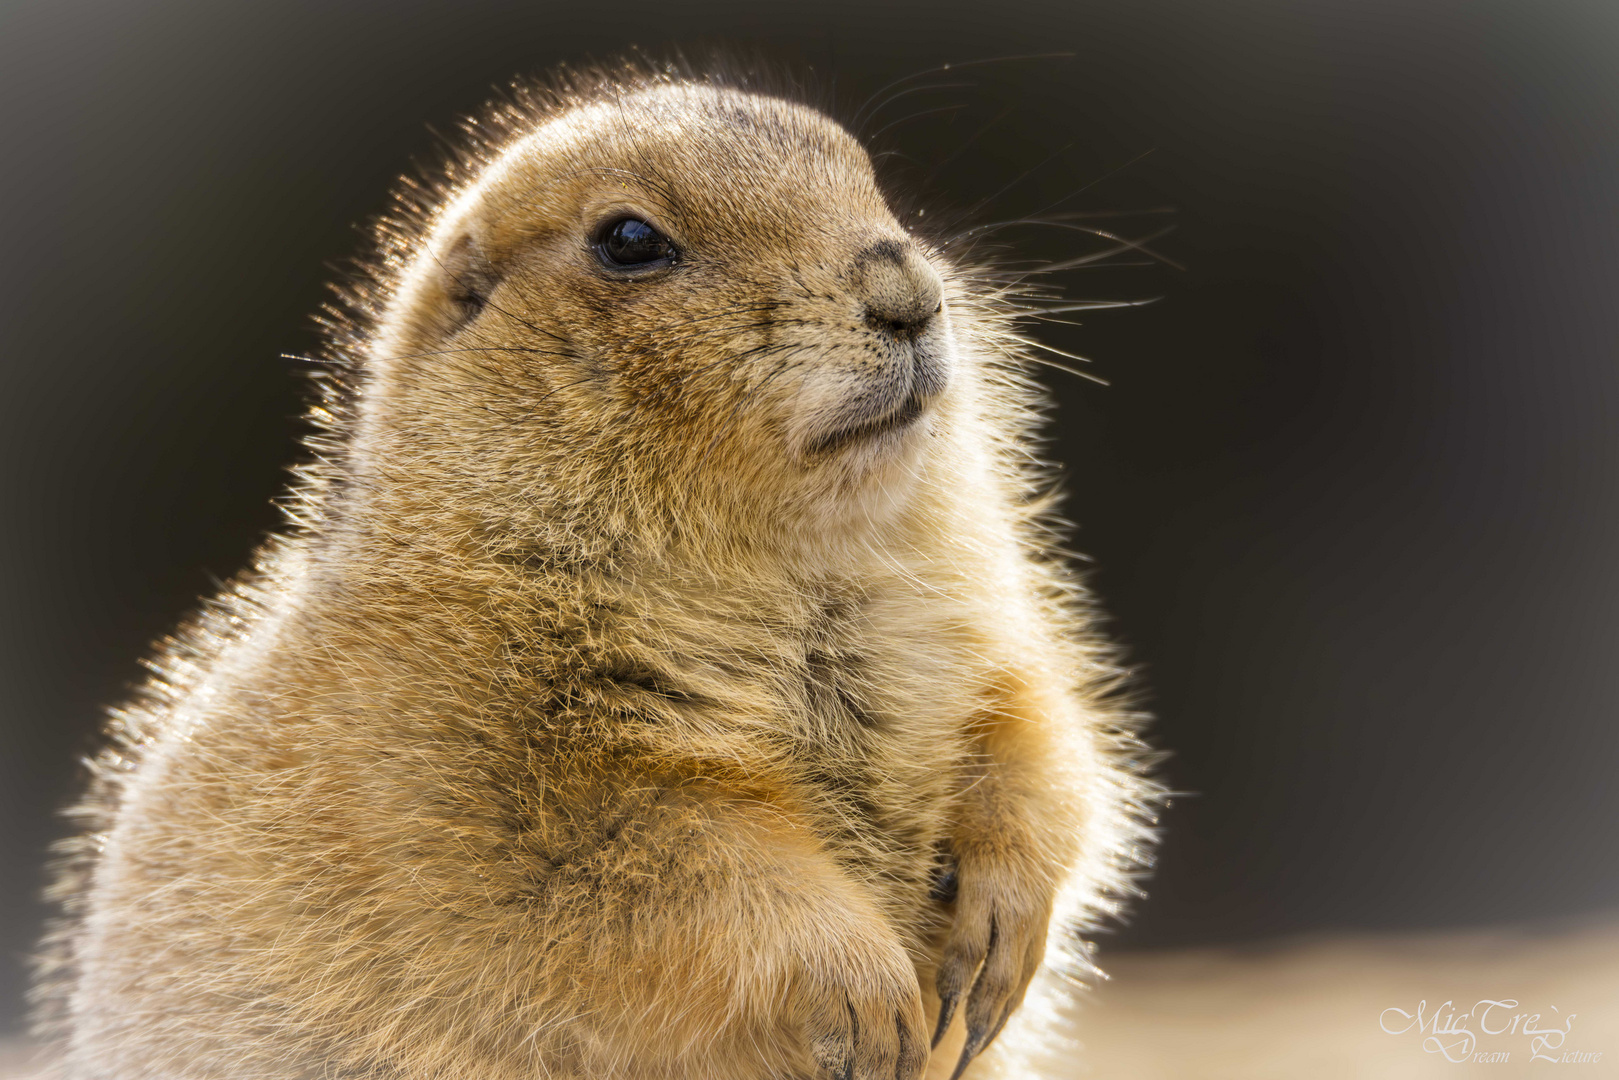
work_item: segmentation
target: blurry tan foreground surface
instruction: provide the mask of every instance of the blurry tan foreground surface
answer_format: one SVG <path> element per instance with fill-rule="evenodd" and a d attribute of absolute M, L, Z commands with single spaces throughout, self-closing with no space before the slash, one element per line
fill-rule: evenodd
<path fill-rule="evenodd" d="M 1552 929 L 1395 936 L 1349 936 L 1249 949 L 1103 955 L 1111 980 L 1070 1011 L 1086 1050 L 1081 1058 L 1053 1070 L 1055 1076 L 1101 1080 L 1421 1080 L 1431 1078 L 1619 1077 L 1619 922 Z M 31 1075 L 26 1045 L 0 1040 L 0 1080 L 20 1080 Z"/>
<path fill-rule="evenodd" d="M 1419 935 L 1339 937 L 1244 951 L 1199 951 L 1102 957 L 1112 979 L 1071 1011 L 1085 1048 L 1082 1065 L 1070 1075 L 1101 1080 L 1426 1080 L 1431 1077 L 1619 1077 L 1619 921 L 1602 924 L 1531 930 Z M 1435 1028 L 1466 1028 L 1465 1032 L 1433 1034 Z M 1504 1003 L 1480 1009 L 1481 1000 Z"/>

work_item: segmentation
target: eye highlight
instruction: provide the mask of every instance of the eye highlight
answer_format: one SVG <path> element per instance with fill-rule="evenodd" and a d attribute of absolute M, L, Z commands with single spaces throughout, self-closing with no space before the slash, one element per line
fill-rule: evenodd
<path fill-rule="evenodd" d="M 651 269 L 672 264 L 679 253 L 670 240 L 646 221 L 632 217 L 621 217 L 609 220 L 597 229 L 594 246 L 598 260 L 608 269 L 627 270 Z"/>

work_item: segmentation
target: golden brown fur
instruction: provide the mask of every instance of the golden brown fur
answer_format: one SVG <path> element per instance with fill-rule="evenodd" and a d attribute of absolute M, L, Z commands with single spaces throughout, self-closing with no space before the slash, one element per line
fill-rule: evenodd
<path fill-rule="evenodd" d="M 1049 539 L 1048 498 L 1029 450 L 1039 399 L 1013 335 L 1014 305 L 895 221 L 860 145 L 819 112 L 780 100 L 640 70 L 519 99 L 484 122 L 484 139 L 443 192 L 406 189 L 422 205 L 384 226 L 374 279 L 334 338 L 348 372 L 315 410 L 325 428 L 291 506 L 296 528 L 168 647 L 142 700 L 121 714 L 57 891 L 69 910 L 43 962 L 43 1022 L 60 1040 L 66 1074 L 79 1080 L 409 1078 L 918 1076 L 943 994 L 959 1006 L 929 1069 L 942 1076 L 994 1036 L 1042 961 L 1058 969 L 1077 932 L 1117 903 L 1144 842 L 1136 744 L 1109 693 L 1117 676 Z M 674 267 L 636 279 L 602 267 L 588 241 L 600 221 L 627 213 L 657 223 L 682 251 Z M 926 410 L 907 426 L 840 438 L 907 396 Z M 1039 1032 L 1034 998 L 996 1046 L 1005 1064 Z"/>

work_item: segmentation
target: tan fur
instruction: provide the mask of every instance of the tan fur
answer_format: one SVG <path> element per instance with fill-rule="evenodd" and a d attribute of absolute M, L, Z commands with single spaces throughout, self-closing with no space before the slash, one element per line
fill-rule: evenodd
<path fill-rule="evenodd" d="M 60 1041 L 65 1072 L 78 1080 L 408 1078 L 919 1076 L 943 991 L 959 993 L 957 1017 L 930 1068 L 942 1075 L 993 1036 L 1036 972 L 1086 964 L 1077 933 L 1116 907 L 1146 840 L 1138 745 L 1110 692 L 1119 679 L 1056 550 L 1031 438 L 1041 401 L 1015 337 L 1015 303 L 896 222 L 858 142 L 811 108 L 699 81 L 624 70 L 550 92 L 527 92 L 483 121 L 483 138 L 442 192 L 406 187 L 407 211 L 381 230 L 378 267 L 333 339 L 348 372 L 315 409 L 325 429 L 290 505 L 295 528 L 167 648 L 141 701 L 120 715 L 56 892 L 68 909 L 42 964 L 42 1022 Z M 600 220 L 626 211 L 657 223 L 683 251 L 673 270 L 628 282 L 602 271 L 587 240 Z M 910 426 L 819 449 L 816 441 L 922 381 L 934 367 L 949 377 Z M 866 319 L 878 312 L 938 310 L 913 341 Z M 953 904 L 929 896 L 950 865 L 960 870 Z"/>

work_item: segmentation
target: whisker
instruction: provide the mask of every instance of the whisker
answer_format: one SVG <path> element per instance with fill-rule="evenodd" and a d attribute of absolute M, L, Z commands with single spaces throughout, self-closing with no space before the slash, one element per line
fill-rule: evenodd
<path fill-rule="evenodd" d="M 729 354 L 696 370 L 681 375 L 680 383 L 683 387 L 693 378 L 700 376 L 725 364 L 734 364 L 744 360 L 766 355 L 775 352 L 804 347 L 793 343 L 772 343 L 753 347 L 734 354 Z"/>
<path fill-rule="evenodd" d="M 997 281 L 1018 284 L 1022 284 L 1032 275 L 1045 272 L 1049 267 L 1038 265 L 1028 269 L 1016 269 L 1017 264 L 1009 263 L 997 268 L 983 269 L 975 272 L 975 278 L 984 281 Z M 1076 266 L 1064 266 L 1057 269 L 1075 271 L 1157 266 L 1163 265 L 1155 260 L 1130 260 L 1124 261 L 1088 263 Z M 1123 249 L 1113 249 L 1115 253 Z"/>
<path fill-rule="evenodd" d="M 1060 371 L 1103 386 L 1111 385 L 1108 380 L 1083 370 L 1051 360 L 1032 352 L 1022 353 L 1022 358 L 1045 367 Z M 1071 358 L 1084 363 L 1091 363 L 1089 359 L 1052 348 L 1032 339 L 1009 335 L 1011 339 L 1032 348 Z"/>
<path fill-rule="evenodd" d="M 1082 363 L 1088 364 L 1093 362 L 1090 358 L 1077 354 L 1071 353 L 1046 344 L 1036 339 L 1015 334 L 1007 333 L 1005 338 L 1026 346 Z"/>
<path fill-rule="evenodd" d="M 385 363 L 404 359 L 427 358 L 437 356 L 467 353 L 490 352 L 512 352 L 557 357 L 567 357 L 574 354 L 559 350 L 549 350 L 518 346 L 484 346 L 434 350 L 397 354 L 387 357 L 366 358 L 373 363 Z M 323 363 L 320 359 L 282 354 L 283 358 Z"/>
<path fill-rule="evenodd" d="M 1076 327 L 1084 325 L 1081 321 L 1077 320 L 1057 318 L 1026 312 L 1014 312 L 1016 316 L 1021 319 L 1025 318 L 1044 323 Z"/>
<path fill-rule="evenodd" d="M 803 324 L 807 320 L 799 319 L 772 319 L 749 323 L 734 324 L 726 326 L 711 327 L 670 338 L 660 337 L 658 343 L 665 346 L 678 346 L 690 344 L 712 336 L 771 327 L 783 327 Z"/>
<path fill-rule="evenodd" d="M 546 402 L 553 396 L 561 391 L 590 383 L 596 381 L 597 376 L 590 375 L 574 380 L 553 386 L 550 390 L 535 401 L 536 405 Z M 523 416 L 523 419 L 536 419 L 539 414 L 532 410 Z"/>
<path fill-rule="evenodd" d="M 871 155 L 871 159 L 874 165 L 879 162 L 891 157 L 899 159 L 920 167 L 922 163 L 912 156 L 896 149 L 887 149 Z"/>
<path fill-rule="evenodd" d="M 437 254 L 429 247 L 425 247 L 426 252 L 447 276 L 470 295 L 479 298 L 484 306 L 508 317 L 520 323 L 542 337 L 548 337 L 562 341 L 567 340 L 553 331 L 542 329 L 531 322 L 494 304 L 491 298 L 482 297 L 459 276 L 449 271 Z"/>
<path fill-rule="evenodd" d="M 1038 216 L 1054 220 L 1103 219 L 1171 214 L 1178 212 L 1174 206 L 1131 210 L 1069 211 L 1047 215 L 1042 212 Z"/>
<path fill-rule="evenodd" d="M 1038 273 L 1056 272 L 1091 264 L 1115 254 L 1126 251 L 1134 251 L 1146 256 L 1151 260 L 1184 272 L 1184 265 L 1149 249 L 1143 245 L 1174 231 L 1172 225 L 1135 241 L 1098 230 L 1083 230 L 1113 241 L 1116 246 L 1099 253 L 1049 265 L 1033 272 Z"/>
<path fill-rule="evenodd" d="M 1046 358 L 1030 354 L 1027 359 L 1042 366 L 1063 372 L 1102 386 L 1111 386 L 1110 381 L 1102 377 L 1052 361 Z"/>
<path fill-rule="evenodd" d="M 856 111 L 849 126 L 858 131 L 867 108 L 890 90 L 921 78 L 950 71 L 998 63 L 1030 60 L 1071 58 L 1077 54 L 1071 52 L 1055 52 L 1051 53 L 1027 54 L 994 57 L 956 63 L 948 63 L 899 78 L 878 89 Z"/>
<path fill-rule="evenodd" d="M 922 187 L 929 185 L 943 168 L 957 159 L 975 142 L 1016 110 L 1012 108 L 1008 108 L 979 128 L 944 159 L 934 165 L 922 180 Z"/>
<path fill-rule="evenodd" d="M 980 276 L 988 278 L 999 277 L 1006 280 L 1018 280 L 1032 275 L 1052 273 L 1095 266 L 1121 253 L 1133 251 L 1149 256 L 1147 262 L 1115 262 L 1105 264 L 1112 267 L 1120 266 L 1161 264 L 1185 271 L 1183 265 L 1146 247 L 1146 244 L 1173 231 L 1172 225 L 1137 240 L 1132 240 L 1104 231 L 1063 222 L 1002 222 L 1002 225 L 1040 224 L 1086 232 L 1113 241 L 1113 246 L 1082 256 L 1057 262 L 1036 264 L 1027 269 L 1008 275 L 1008 268 L 1017 265 L 1009 263 Z"/>
<path fill-rule="evenodd" d="M 900 91 L 889 96 L 874 108 L 864 118 L 862 123 L 872 122 L 885 108 L 904 97 L 920 93 L 960 88 L 971 88 L 977 84 L 969 82 L 958 82 L 954 83 L 936 83 L 913 87 Z M 868 141 L 876 135 L 865 137 Z"/>
<path fill-rule="evenodd" d="M 741 396 L 733 407 L 726 422 L 711 440 L 698 466 L 700 470 L 705 467 L 709 457 L 722 438 L 734 430 L 743 407 L 773 380 L 795 366 L 790 364 L 783 364 L 758 384 L 750 388 Z"/>
<path fill-rule="evenodd" d="M 1089 190 L 1109 178 L 1130 167 L 1156 152 L 1157 147 L 1151 147 L 1096 177 L 1087 183 L 1029 216 L 1038 217 Z"/>
<path fill-rule="evenodd" d="M 1040 226 L 1087 233 L 1120 242 L 1125 242 L 1122 238 L 1096 227 L 1078 224 L 1074 221 L 1051 218 L 1021 217 L 980 224 L 948 238 L 944 243 L 948 245 L 980 235 L 999 231 L 1006 228 L 1018 226 Z M 1153 236 L 1164 236 L 1174 228 L 1170 225 Z"/>
<path fill-rule="evenodd" d="M 781 301 L 769 301 L 755 305 L 739 305 L 701 316 L 694 317 L 678 322 L 667 324 L 672 328 L 678 328 L 735 314 L 769 311 L 786 305 Z"/>
<path fill-rule="evenodd" d="M 867 141 L 873 141 L 894 127 L 928 116 L 951 112 L 957 112 L 969 106 L 962 104 L 930 109 L 911 114 L 891 122 L 867 137 Z"/>
<path fill-rule="evenodd" d="M 602 173 L 626 176 L 643 182 L 657 189 L 673 204 L 679 201 L 674 190 L 668 182 L 631 170 L 613 167 L 600 166 L 582 169 L 562 175 L 565 177 L 572 177 L 587 173 Z"/>
<path fill-rule="evenodd" d="M 1092 301 L 1073 303 L 1049 308 L 1032 306 L 1014 310 L 1013 314 L 1020 316 L 1043 316 L 1084 311 L 1139 307 L 1145 306 L 1158 302 L 1163 297 L 1156 297 L 1134 301 Z"/>
<path fill-rule="evenodd" d="M 1038 171 L 1072 149 L 1075 143 L 1068 143 L 1019 175 L 992 194 L 979 200 L 965 212 L 968 216 L 975 214 Z"/>

